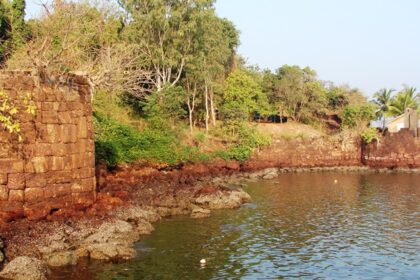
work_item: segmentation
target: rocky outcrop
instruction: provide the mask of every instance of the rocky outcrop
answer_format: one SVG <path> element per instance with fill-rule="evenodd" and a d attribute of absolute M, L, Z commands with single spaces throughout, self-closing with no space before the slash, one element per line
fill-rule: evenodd
<path fill-rule="evenodd" d="M 130 223 L 134 226 L 134 230 L 141 235 L 146 235 L 151 233 L 154 229 L 152 223 L 159 221 L 161 217 L 156 211 L 151 208 L 149 209 L 144 209 L 140 207 L 136 206 L 125 208 L 120 208 L 114 212 L 115 217 L 122 220 Z"/>
<path fill-rule="evenodd" d="M 45 223 L 40 236 L 36 238 L 25 239 L 25 248 L 20 251 L 19 248 L 14 248 L 15 254 L 21 253 L 33 256 L 39 256 L 39 260 L 12 256 L 13 261 L 7 266 L 0 276 L 21 279 L 45 279 L 41 276 L 45 274 L 45 265 L 51 267 L 58 267 L 76 264 L 82 258 L 88 258 L 102 261 L 123 260 L 131 259 L 136 256 L 135 244 L 143 235 L 150 234 L 154 229 L 152 224 L 167 216 L 182 214 L 186 214 L 194 218 L 205 218 L 211 216 L 211 209 L 237 208 L 244 203 L 250 201 L 250 196 L 241 189 L 230 190 L 223 187 L 189 187 L 191 188 L 178 190 L 175 194 L 170 194 L 154 201 L 148 206 L 133 205 L 120 207 L 109 212 L 105 219 L 93 221 L 83 221 L 67 223 Z M 31 271 L 39 271 L 33 273 L 35 278 L 26 278 L 27 274 L 20 275 L 16 268 L 16 264 L 23 265 L 29 265 Z"/>
<path fill-rule="evenodd" d="M 140 235 L 134 226 L 127 222 L 120 220 L 116 220 L 102 224 L 98 230 L 83 241 L 79 249 L 78 250 L 85 253 L 82 255 L 88 256 L 92 259 L 100 260 L 129 259 L 136 257 L 136 252 L 133 247 L 134 243 L 140 239 Z"/>
<path fill-rule="evenodd" d="M 47 268 L 43 262 L 35 258 L 31 258 L 23 256 L 22 257 L 18 257 L 13 260 L 9 263 L 8 263 L 2 272 L 0 272 L 0 278 L 18 280 L 46 280 Z"/>
<path fill-rule="evenodd" d="M 231 209 L 240 207 L 241 205 L 250 201 L 251 197 L 246 192 L 241 189 L 237 189 L 239 190 L 225 191 L 220 190 L 216 192 L 211 194 L 201 195 L 197 197 L 194 201 L 194 205 L 195 204 L 203 208 L 210 209 Z"/>
<path fill-rule="evenodd" d="M 211 216 L 211 211 L 209 209 L 205 209 L 200 207 L 197 207 L 193 209 L 192 212 L 190 216 L 191 218 L 198 219 L 207 218 Z"/>
<path fill-rule="evenodd" d="M 64 230 L 58 229 L 53 232 L 44 240 L 37 246 L 38 250 L 41 255 L 43 260 L 50 266 L 55 267 L 70 265 L 76 263 L 75 255 L 69 240 L 68 236 Z"/>
<path fill-rule="evenodd" d="M 3 241 L 0 237 L 0 268 L 1 268 L 3 263 L 5 260 L 4 252 L 3 252 L 5 248 L 5 246 Z"/>

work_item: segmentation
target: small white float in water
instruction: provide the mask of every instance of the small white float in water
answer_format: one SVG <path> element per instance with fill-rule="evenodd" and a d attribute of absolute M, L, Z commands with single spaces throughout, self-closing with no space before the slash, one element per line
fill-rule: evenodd
<path fill-rule="evenodd" d="M 336 180 L 335 178 L 334 183 L 337 184 L 338 182 L 337 178 Z"/>
<path fill-rule="evenodd" d="M 200 262 L 201 265 L 205 265 L 206 263 L 206 259 L 201 259 Z"/>

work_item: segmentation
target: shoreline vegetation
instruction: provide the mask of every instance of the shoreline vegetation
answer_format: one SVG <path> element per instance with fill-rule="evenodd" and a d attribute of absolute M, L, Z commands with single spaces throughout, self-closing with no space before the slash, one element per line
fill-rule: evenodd
<path fill-rule="evenodd" d="M 269 130 L 261 129 L 262 123 L 307 125 L 328 138 L 351 134 L 369 143 L 379 138 L 381 132 L 369 126 L 372 120 L 379 120 L 384 131 L 386 118 L 401 115 L 406 108 L 419 109 L 419 96 L 417 88 L 406 86 L 399 91 L 381 88 L 370 101 L 359 89 L 346 85 L 338 85 L 318 79 L 314 68 L 280 64 L 277 70 L 262 69 L 255 65 L 250 65 L 236 52 L 240 42 L 240 32 L 231 21 L 216 14 L 213 0 L 183 2 L 135 0 L 115 3 L 82 1 L 52 1 L 37 18 L 25 21 L 25 0 L 3 0 L 0 4 L 0 20 L 6 24 L 1 26 L 0 66 L 6 70 L 28 70 L 42 77 L 71 73 L 87 76 L 93 93 L 96 163 L 105 163 L 112 169 L 118 165 L 131 164 L 156 165 L 162 168 L 217 159 L 245 161 L 250 158 L 253 152 L 267 146 L 274 140 Z M 0 93 L 0 100 L 8 102 L 12 110 L 2 111 L 0 125 L 14 134 L 19 134 L 20 126 L 12 101 Z M 292 140 L 309 137 L 304 133 L 281 134 L 283 138 Z M 33 113 L 40 109 L 30 107 Z"/>
<path fill-rule="evenodd" d="M 381 146 L 387 138 L 386 119 L 403 114 L 407 108 L 420 110 L 417 88 L 406 86 L 400 90 L 380 89 L 370 100 L 359 90 L 348 85 L 338 85 L 318 79 L 315 71 L 309 67 L 284 65 L 273 71 L 250 64 L 236 52 L 240 42 L 240 33 L 231 21 L 216 14 L 213 0 L 176 1 L 121 0 L 116 5 L 105 1 L 55 1 L 44 5 L 44 12 L 37 18 L 25 20 L 25 0 L 0 0 L 0 66 L 2 70 L 27 70 L 37 77 L 47 77 L 53 73 L 57 76 L 71 73 L 87 77 L 93 96 L 93 116 L 95 139 L 96 176 L 98 183 L 97 201 L 87 209 L 70 208 L 53 211 L 46 219 L 37 221 L 8 219 L 0 224 L 0 263 L 4 264 L 0 277 L 15 279 L 45 279 L 49 266 L 71 265 L 83 258 L 106 260 L 134 258 L 133 244 L 154 229 L 152 223 L 164 217 L 182 214 L 201 219 L 210 215 L 212 210 L 238 207 L 251 199 L 239 186 L 248 180 L 274 179 L 282 172 L 332 171 L 371 172 L 419 172 L 418 143 L 404 134 L 399 134 L 407 150 L 397 147 L 389 148 Z M 0 128 L 22 140 L 17 101 L 0 91 Z M 34 115 L 41 110 L 26 100 L 26 111 Z M 381 122 L 380 129 L 369 126 L 375 120 Z M 389 156 L 382 153 L 383 149 L 392 151 Z"/>
<path fill-rule="evenodd" d="M 326 138 L 344 137 L 350 133 L 368 143 L 377 140 L 380 132 L 369 126 L 370 121 L 399 115 L 408 107 L 419 109 L 417 89 L 407 86 L 397 93 L 388 88 L 377 92 L 372 103 L 359 89 L 320 80 L 314 70 L 308 67 L 284 65 L 273 71 L 249 64 L 236 52 L 240 42 L 240 33 L 230 20 L 217 16 L 213 0 L 183 2 L 179 1 L 171 2 L 160 0 L 155 3 L 143 0 L 120 1 L 118 5 L 102 1 L 98 3 L 90 2 L 54 1 L 49 5 L 44 5 L 44 12 L 38 17 L 25 22 L 25 0 L 3 0 L 1 4 L 0 20 L 6 22 L 1 33 L 0 64 L 4 70 L 30 70 L 36 75 L 75 73 L 87 76 L 93 92 L 95 143 L 97 164 L 105 163 L 111 169 L 119 165 L 131 164 L 167 168 L 197 162 L 208 162 L 216 159 L 246 161 L 255 151 L 267 146 L 277 138 L 263 123 L 305 125 L 313 129 L 309 132 L 276 133 L 282 138 L 292 141 L 311 137 L 313 133 L 322 135 Z M 2 110 L 0 125 L 15 134 L 20 134 L 15 109 L 6 111 Z M 0 94 L 0 100 L 11 102 Z M 31 108 L 35 114 L 39 108 Z"/>

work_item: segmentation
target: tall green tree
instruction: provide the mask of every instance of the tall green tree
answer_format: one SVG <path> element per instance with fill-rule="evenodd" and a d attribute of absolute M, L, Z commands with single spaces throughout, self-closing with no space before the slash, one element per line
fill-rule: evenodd
<path fill-rule="evenodd" d="M 123 0 L 119 2 L 129 15 L 129 25 L 127 31 L 127 35 L 130 41 L 137 44 L 143 50 L 145 66 L 151 74 L 151 81 L 156 89 L 161 90 L 165 85 L 174 86 L 179 82 L 182 76 L 184 68 L 191 58 L 191 50 L 193 42 L 197 32 L 197 18 L 205 11 L 212 8 L 214 0 L 194 0 L 190 1 L 176 0 Z"/>
<path fill-rule="evenodd" d="M 416 88 L 412 87 L 406 87 L 393 98 L 389 107 L 389 115 L 394 116 L 400 115 L 404 113 L 406 108 L 412 108 L 417 110 L 419 107 L 419 93 L 417 93 Z"/>
<path fill-rule="evenodd" d="M 0 0 L 0 68 L 2 67 L 10 51 L 11 43 L 11 36 L 10 19 L 6 3 L 2 0 Z"/>
<path fill-rule="evenodd" d="M 11 29 L 13 40 L 12 39 L 13 48 L 15 49 L 21 46 L 28 38 L 29 30 L 25 22 L 25 12 L 26 4 L 25 0 L 12 0 L 11 4 L 10 17 Z"/>
<path fill-rule="evenodd" d="M 375 117 L 375 109 L 373 104 L 367 104 L 361 105 L 352 105 L 346 106 L 341 115 L 343 128 L 349 128 L 360 131 L 364 131 L 366 128 Z"/>
<path fill-rule="evenodd" d="M 314 116 L 320 113 L 325 109 L 327 102 L 326 95 L 326 91 L 321 82 L 316 79 L 316 72 L 308 67 L 302 68 L 295 66 L 285 65 L 278 69 L 274 78 L 273 86 L 274 90 L 270 97 L 271 102 L 274 104 L 280 113 L 284 112 L 295 121 L 305 121 L 309 120 Z"/>
<path fill-rule="evenodd" d="M 254 113 L 267 114 L 268 110 L 268 101 L 266 96 L 263 92 L 261 86 L 254 80 L 250 74 L 242 70 L 236 70 L 227 77 L 224 93 L 223 113 L 226 120 L 239 121 L 244 121 L 249 120 Z"/>
<path fill-rule="evenodd" d="M 238 33 L 232 23 L 225 19 L 220 19 L 215 13 L 214 9 L 209 9 L 202 12 L 197 19 L 197 32 L 192 41 L 191 58 L 185 68 L 185 75 L 183 81 L 188 93 L 187 102 L 189 111 L 190 127 L 192 131 L 193 125 L 193 112 L 200 109 L 202 113 L 207 131 L 210 125 L 216 125 L 216 108 L 220 102 L 223 83 L 231 68 L 231 61 L 235 53 L 238 42 Z M 196 106 L 201 104 L 201 107 Z"/>
<path fill-rule="evenodd" d="M 388 89 L 384 88 L 374 94 L 374 98 L 373 103 L 377 106 L 376 115 L 378 119 L 382 120 L 382 129 L 385 130 L 386 124 L 386 116 L 390 110 L 390 108 L 392 104 L 392 93 L 396 90 L 392 89 Z"/>

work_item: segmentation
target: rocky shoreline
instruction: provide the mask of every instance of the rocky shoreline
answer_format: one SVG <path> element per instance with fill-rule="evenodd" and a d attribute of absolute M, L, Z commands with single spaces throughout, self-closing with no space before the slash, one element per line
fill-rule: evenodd
<path fill-rule="evenodd" d="M 201 218 L 208 217 L 213 209 L 236 208 L 246 202 L 250 201 L 250 196 L 241 189 L 234 190 L 217 190 L 208 194 L 201 194 L 195 197 L 184 196 L 176 199 L 168 198 L 160 206 L 143 208 L 135 205 L 118 207 L 110 212 L 102 223 L 97 220 L 84 219 L 79 221 L 61 222 L 39 222 L 33 226 L 43 228 L 43 233 L 33 238 L 27 238 L 23 243 L 10 244 L 20 237 L 15 236 L 7 242 L 11 248 L 7 250 L 6 255 L 15 255 L 0 273 L 0 277 L 8 279 L 45 279 L 49 267 L 58 267 L 76 264 L 80 260 L 84 258 L 104 261 L 133 259 L 136 255 L 134 244 L 144 235 L 150 234 L 154 229 L 152 223 L 158 221 L 164 217 L 182 214 L 190 214 L 192 218 Z"/>
<path fill-rule="evenodd" d="M 83 259 L 106 261 L 132 259 L 137 255 L 133 245 L 144 235 L 150 234 L 154 229 L 152 224 L 166 217 L 177 215 L 189 215 L 193 218 L 205 218 L 210 216 L 212 210 L 237 208 L 251 199 L 249 195 L 240 188 L 229 189 L 219 184 L 208 181 L 204 181 L 187 187 L 174 184 L 174 188 L 169 190 L 164 194 L 158 192 L 150 204 L 141 199 L 136 200 L 139 190 L 134 191 L 132 196 L 124 199 L 100 193 L 98 205 L 86 210 L 86 217 L 78 217 L 77 212 L 57 214 L 47 218 L 50 220 L 34 221 L 19 220 L 3 225 L 0 232 L 6 246 L 4 248 L 7 262 L 0 274 L 0 278 L 9 279 L 20 279 L 31 280 L 46 279 L 50 268 L 74 265 Z M 3 248 L 3 242 L 1 242 L 0 252 Z"/>
<path fill-rule="evenodd" d="M 292 168 L 268 168 L 260 170 L 244 170 L 237 162 L 217 162 L 210 165 L 185 166 L 180 170 L 161 170 L 150 168 L 140 168 L 130 167 L 111 173 L 98 171 L 98 179 L 100 183 L 100 190 L 97 203 L 89 209 L 74 209 L 70 211 L 60 211 L 41 221 L 32 221 L 20 220 L 1 225 L 0 234 L 3 239 L 0 243 L 0 261 L 8 260 L 0 274 L 0 278 L 11 279 L 46 279 L 49 268 L 73 265 L 84 259 L 91 259 L 105 261 L 132 259 L 137 255 L 133 245 L 144 235 L 150 234 L 154 229 L 152 224 L 166 217 L 180 215 L 189 215 L 193 218 L 205 218 L 210 216 L 212 210 L 238 208 L 252 198 L 239 187 L 248 181 L 277 178 L 281 173 L 294 172 L 323 172 L 327 171 L 344 172 L 420 172 L 420 169 L 373 169 L 361 166 Z"/>

